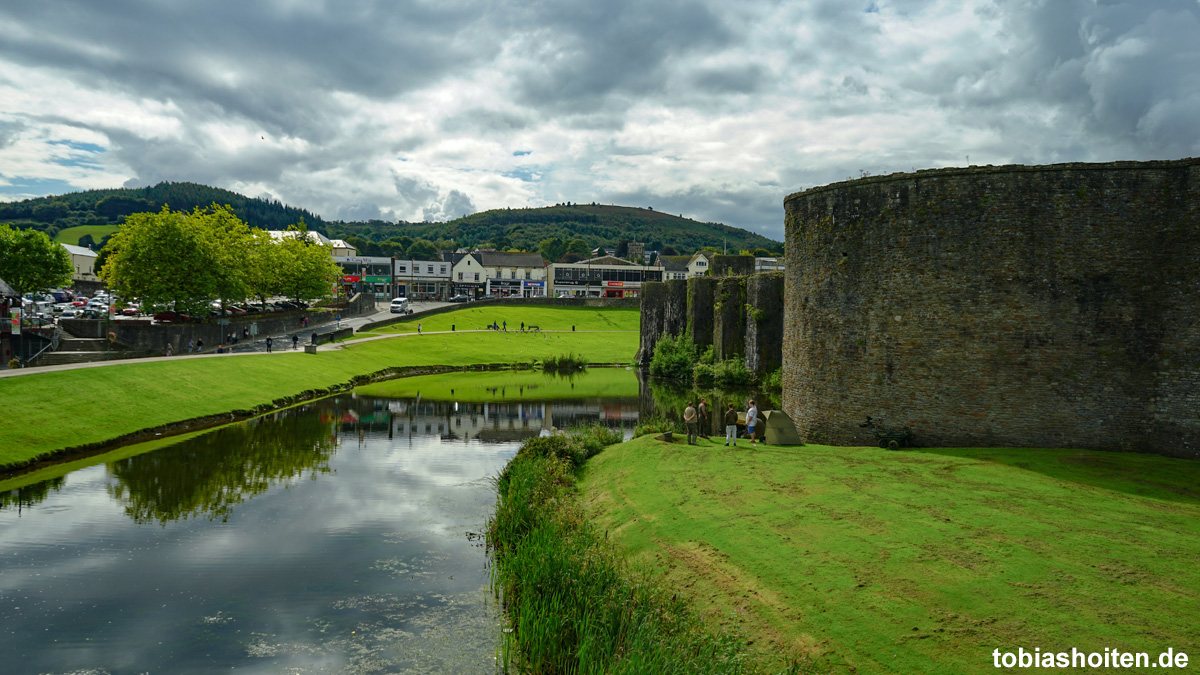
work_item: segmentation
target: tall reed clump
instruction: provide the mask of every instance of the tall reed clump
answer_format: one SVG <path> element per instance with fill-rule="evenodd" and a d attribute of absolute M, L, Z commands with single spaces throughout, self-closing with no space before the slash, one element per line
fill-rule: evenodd
<path fill-rule="evenodd" d="M 563 374 L 573 373 L 586 370 L 589 364 L 588 360 L 584 357 L 571 354 L 553 356 L 546 358 L 542 366 L 544 372 Z"/>
<path fill-rule="evenodd" d="M 493 556 L 493 586 L 509 617 L 512 631 L 504 634 L 499 651 L 503 671 L 547 675 L 631 674 L 635 673 L 754 674 L 770 672 L 762 658 L 745 652 L 738 632 L 711 633 L 676 594 L 669 592 L 643 572 L 632 571 L 614 546 L 595 528 L 576 495 L 574 470 L 589 453 L 575 436 L 560 435 L 529 440 L 497 478 L 498 503 L 489 527 L 487 544 Z M 796 663 L 784 672 L 803 672 Z"/>

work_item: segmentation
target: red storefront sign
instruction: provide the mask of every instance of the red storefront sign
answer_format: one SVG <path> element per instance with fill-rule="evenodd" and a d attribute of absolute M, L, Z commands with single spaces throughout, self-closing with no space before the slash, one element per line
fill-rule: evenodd
<path fill-rule="evenodd" d="M 623 286 L 624 282 L 618 281 L 609 281 L 604 283 L 609 286 L 612 287 L 618 287 Z"/>
<path fill-rule="evenodd" d="M 345 275 L 341 278 L 346 282 L 353 283 L 359 282 L 362 278 L 358 275 Z"/>

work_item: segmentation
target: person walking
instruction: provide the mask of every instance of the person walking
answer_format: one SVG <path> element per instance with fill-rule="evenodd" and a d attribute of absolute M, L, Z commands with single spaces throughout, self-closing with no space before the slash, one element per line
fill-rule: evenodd
<path fill-rule="evenodd" d="M 189 341 L 187 345 L 187 352 L 190 352 L 189 353 L 194 351 L 194 340 L 189 339 Z"/>
<path fill-rule="evenodd" d="M 197 339 L 196 344 L 196 351 L 197 353 L 201 353 L 203 349 L 203 340 L 201 339 Z"/>
<path fill-rule="evenodd" d="M 684 412 L 684 419 L 687 431 L 687 443 L 690 445 L 699 445 L 696 441 L 697 435 L 697 412 L 693 402 L 689 401 Z"/>
<path fill-rule="evenodd" d="M 730 403 L 724 416 L 726 439 L 725 445 L 736 447 L 737 429 L 737 415 L 734 404 Z"/>
<path fill-rule="evenodd" d="M 750 437 L 751 446 L 756 444 L 756 427 L 758 412 L 754 400 L 748 400 L 748 410 L 746 416 L 746 424 L 748 433 Z"/>
<path fill-rule="evenodd" d="M 699 431 L 700 436 L 706 438 L 710 438 L 711 419 L 706 399 L 702 397 L 697 408 Z"/>
<path fill-rule="evenodd" d="M 503 322 L 503 331 L 506 332 L 507 332 L 507 322 L 505 319 Z"/>
<path fill-rule="evenodd" d="M 169 342 L 166 346 L 165 352 L 165 356 L 169 357 L 172 356 L 172 349 L 170 344 Z"/>
<path fill-rule="evenodd" d="M 317 331 L 314 330 L 311 336 L 311 341 L 314 346 L 318 344 L 318 335 Z"/>
<path fill-rule="evenodd" d="M 520 328 L 523 333 L 525 329 L 525 323 L 522 321 L 520 324 Z"/>
<path fill-rule="evenodd" d="M 267 352 L 270 353 L 272 352 L 273 343 L 273 339 L 268 336 L 265 341 Z"/>
<path fill-rule="evenodd" d="M 418 322 L 417 328 L 418 334 L 421 334 L 422 330 L 422 326 L 421 322 Z"/>
<path fill-rule="evenodd" d="M 292 349 L 295 350 L 297 349 L 299 339 L 298 334 L 293 334 L 292 338 L 292 342 L 293 346 Z"/>

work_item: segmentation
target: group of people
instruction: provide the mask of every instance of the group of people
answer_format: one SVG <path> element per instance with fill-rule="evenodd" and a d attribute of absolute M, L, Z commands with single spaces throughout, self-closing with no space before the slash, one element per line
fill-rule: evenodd
<path fill-rule="evenodd" d="M 698 445 L 698 437 L 710 438 L 708 431 L 711 427 L 710 420 L 710 412 L 706 398 L 700 398 L 698 405 L 689 400 L 684 412 L 684 421 L 687 428 L 687 442 L 691 445 Z M 724 414 L 724 418 L 726 434 L 725 446 L 736 446 L 738 417 L 734 404 L 730 403 Z M 747 401 L 747 409 L 745 422 L 751 445 L 756 445 L 756 430 L 758 418 L 758 411 L 754 399 L 752 399 Z"/>

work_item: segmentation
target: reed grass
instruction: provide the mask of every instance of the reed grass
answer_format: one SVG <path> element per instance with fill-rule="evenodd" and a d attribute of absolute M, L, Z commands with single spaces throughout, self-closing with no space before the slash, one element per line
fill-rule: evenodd
<path fill-rule="evenodd" d="M 766 657 L 749 652 L 739 628 L 712 632 L 677 594 L 660 585 L 646 571 L 630 567 L 604 531 L 597 529 L 575 493 L 576 472 L 595 444 L 612 438 L 595 428 L 527 441 L 496 479 L 498 498 L 495 514 L 489 524 L 488 547 L 493 556 L 492 584 L 508 615 L 511 630 L 505 633 L 497 653 L 502 671 L 550 675 L 631 674 L 635 673 L 754 674 L 769 672 Z M 806 663 L 793 662 L 783 673 L 808 672 Z"/>

